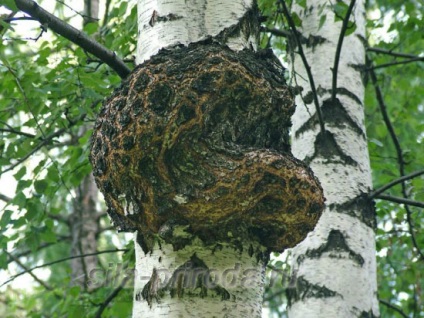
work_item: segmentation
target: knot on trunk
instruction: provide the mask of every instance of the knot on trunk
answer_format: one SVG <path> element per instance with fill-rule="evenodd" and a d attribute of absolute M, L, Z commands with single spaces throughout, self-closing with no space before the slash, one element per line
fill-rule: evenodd
<path fill-rule="evenodd" d="M 308 167 L 290 154 L 289 139 L 290 119 L 295 109 L 293 97 L 283 77 L 283 68 L 272 54 L 260 54 L 249 51 L 234 52 L 220 45 L 203 43 L 161 51 L 156 56 L 137 67 L 119 89 L 104 103 L 95 125 L 90 156 L 96 181 L 105 198 L 109 213 L 116 226 L 125 231 L 137 230 L 147 240 L 157 234 L 172 244 L 176 236 L 173 230 L 182 225 L 186 232 L 198 236 L 205 242 L 225 241 L 231 238 L 247 239 L 253 237 L 269 249 L 279 251 L 297 244 L 313 229 L 323 209 L 324 203 L 322 188 Z"/>

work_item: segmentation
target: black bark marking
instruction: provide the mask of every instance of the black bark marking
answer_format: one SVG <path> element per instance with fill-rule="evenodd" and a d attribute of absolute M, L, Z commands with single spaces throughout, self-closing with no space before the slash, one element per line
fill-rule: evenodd
<path fill-rule="evenodd" d="M 360 316 L 358 317 L 363 318 L 379 318 L 379 316 L 375 316 L 372 310 L 368 311 L 369 312 L 362 311 Z"/>
<path fill-rule="evenodd" d="M 161 298 L 164 294 L 159 285 L 160 285 L 160 279 L 157 272 L 156 268 L 154 268 L 150 279 L 146 285 L 145 285 L 140 293 L 136 294 L 136 301 L 141 301 L 142 297 L 148 304 L 151 309 L 153 301 L 154 300 L 156 300 L 159 304 Z"/>
<path fill-rule="evenodd" d="M 325 159 L 327 163 L 336 163 L 344 165 L 357 166 L 357 162 L 350 156 L 345 154 L 342 149 L 338 146 L 337 142 L 334 137 L 333 133 L 327 131 L 323 134 L 320 132 L 317 134 L 314 145 L 315 152 L 311 157 L 307 157 L 303 160 L 308 164 L 312 163 L 312 159 L 319 158 Z"/>
<path fill-rule="evenodd" d="M 209 296 L 214 297 L 220 297 L 222 301 L 228 300 L 231 298 L 231 294 L 226 289 L 212 281 L 211 271 L 204 262 L 204 261 L 198 258 L 196 254 L 193 254 L 189 261 L 180 266 L 175 270 L 166 286 L 161 290 L 164 292 L 169 291 L 171 297 L 175 297 L 182 298 L 186 294 L 191 297 L 195 297 L 197 296 L 203 298 L 207 296 L 209 292 L 215 293 Z"/>
<path fill-rule="evenodd" d="M 340 294 L 324 286 L 316 285 L 318 284 L 313 284 L 308 281 L 302 276 L 299 276 L 295 281 L 291 283 L 289 287 L 287 288 L 286 293 L 288 301 L 288 305 L 290 306 L 297 301 L 302 300 L 309 298 L 328 298 L 336 296 L 343 297 Z"/>
<path fill-rule="evenodd" d="M 351 117 L 347 112 L 341 103 L 339 99 L 336 98 L 336 100 L 326 99 L 323 103 L 321 107 L 323 119 L 327 125 L 340 128 L 344 128 L 348 127 L 354 131 L 357 134 L 365 138 L 365 134 L 363 130 Z M 303 133 L 311 129 L 319 124 L 317 115 L 316 113 L 308 119 L 295 133 L 296 138 Z"/>
<path fill-rule="evenodd" d="M 371 199 L 369 199 L 368 193 L 361 193 L 360 195 L 342 204 L 333 204 L 329 205 L 330 210 L 333 210 L 339 213 L 347 214 L 357 218 L 362 222 L 372 229 L 376 229 L 376 221 L 375 202 Z"/>
<path fill-rule="evenodd" d="M 362 267 L 364 263 L 364 260 L 362 256 L 351 249 L 348 245 L 344 236 L 341 231 L 332 229 L 329 234 L 326 243 L 322 244 L 319 248 L 306 251 L 305 255 L 301 255 L 297 260 L 298 264 L 302 263 L 306 258 L 319 258 L 325 253 L 329 253 L 329 258 L 343 258 L 343 253 L 347 252 L 349 256 L 347 257 L 355 263 Z"/>

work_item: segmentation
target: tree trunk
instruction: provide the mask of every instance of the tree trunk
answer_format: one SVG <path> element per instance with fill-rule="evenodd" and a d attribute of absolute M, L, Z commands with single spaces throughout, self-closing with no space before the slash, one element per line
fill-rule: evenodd
<path fill-rule="evenodd" d="M 259 259 L 252 257 L 252 250 L 258 250 L 254 253 L 266 253 L 264 248 L 252 242 L 246 241 L 237 249 L 232 244 L 207 246 L 200 240 L 190 243 L 181 250 L 175 250 L 171 244 L 155 245 L 152 253 L 146 254 L 135 239 L 136 253 L 136 269 L 145 279 L 135 279 L 135 296 L 133 308 L 133 317 L 212 317 L 225 315 L 229 317 L 261 317 L 264 278 L 266 259 Z M 141 63 L 162 48 L 180 44 L 186 45 L 222 33 L 224 43 L 236 50 L 252 47 L 256 50 L 258 32 L 247 28 L 248 34 L 239 33 L 231 34 L 231 29 L 240 29 L 240 21 L 252 6 L 250 1 L 186 1 L 186 6 L 179 1 L 142 1 L 138 1 L 139 18 L 139 33 L 137 61 Z M 153 301 L 161 288 L 170 290 L 160 301 Z M 217 286 L 201 286 L 212 283 Z M 180 229 L 182 236 L 184 236 L 184 229 Z M 182 297 L 184 292 L 186 297 Z"/>
<path fill-rule="evenodd" d="M 361 72 L 365 63 L 364 43 L 365 35 L 365 13 L 363 1 L 357 1 L 350 20 L 355 22 L 356 26 L 354 33 L 344 38 L 337 75 L 337 88 L 333 97 L 332 85 L 335 54 L 343 22 L 334 20 L 331 4 L 326 1 L 315 1 L 306 9 L 295 8 L 302 21 L 302 28 L 298 29 L 304 39 L 308 39 L 303 49 L 311 69 L 317 92 L 325 130 L 320 127 L 318 115 L 314 107 L 312 91 L 305 68 L 300 57 L 292 52 L 299 50 L 295 46 L 291 47 L 291 62 L 297 84 L 303 88 L 302 96 L 296 98 L 297 108 L 293 118 L 293 152 L 296 157 L 307 162 L 318 177 L 324 189 L 327 207 L 317 226 L 302 243 L 295 247 L 292 252 L 292 282 L 287 294 L 289 305 L 289 317 L 378 317 L 379 313 L 377 297 L 375 244 L 374 240 L 375 214 L 373 203 L 366 197 L 372 188 L 371 174 L 364 121 L 364 84 L 361 79 Z M 325 23 L 319 28 L 320 19 L 326 14 Z M 320 16 L 320 8 L 324 8 Z"/>
<path fill-rule="evenodd" d="M 73 210 L 69 218 L 70 231 L 71 235 L 71 256 L 94 253 L 97 251 L 97 240 L 96 235 L 99 230 L 99 222 L 98 222 L 96 205 L 98 198 L 98 191 L 92 175 L 85 177 L 76 192 L 76 197 L 73 206 Z M 98 264 L 98 260 L 97 256 L 90 256 L 88 257 L 71 259 L 71 281 L 72 285 L 80 285 L 84 290 L 87 286 L 90 270 L 95 269 Z M 84 0 L 84 19 L 83 23 L 87 24 L 98 17 L 98 0 Z M 88 129 L 84 126 L 80 129 L 81 135 Z"/>
<path fill-rule="evenodd" d="M 293 97 L 284 79 L 283 68 L 271 51 L 255 52 L 259 29 L 259 12 L 255 1 L 139 1 L 139 38 L 137 62 L 142 62 L 103 105 L 95 125 L 90 158 L 97 183 L 104 195 L 114 224 L 123 231 L 135 231 L 136 269 L 133 317 L 196 317 L 261 317 L 264 270 L 271 251 L 281 251 L 298 243 L 313 229 L 323 210 L 324 203 L 321 187 L 309 168 L 291 156 L 289 141 L 290 118 L 294 111 Z"/>

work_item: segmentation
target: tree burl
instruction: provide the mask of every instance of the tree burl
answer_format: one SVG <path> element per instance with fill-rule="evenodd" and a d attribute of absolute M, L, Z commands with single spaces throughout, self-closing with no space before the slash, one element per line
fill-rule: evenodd
<path fill-rule="evenodd" d="M 323 191 L 318 181 L 306 165 L 292 156 L 289 143 L 290 120 L 295 108 L 293 96 L 284 79 L 283 68 L 270 52 L 255 53 L 248 50 L 234 52 L 226 47 L 209 42 L 164 50 L 136 68 L 131 74 L 103 105 L 95 125 L 90 156 L 96 181 L 105 198 L 112 221 L 122 231 L 138 231 L 142 238 L 145 251 L 151 248 L 153 240 L 158 237 L 176 246 L 182 242 L 174 233 L 174 229 L 183 227 L 189 237 L 197 236 L 207 244 L 237 239 L 241 241 L 254 238 L 271 251 L 281 251 L 298 243 L 315 227 L 324 207 Z"/>

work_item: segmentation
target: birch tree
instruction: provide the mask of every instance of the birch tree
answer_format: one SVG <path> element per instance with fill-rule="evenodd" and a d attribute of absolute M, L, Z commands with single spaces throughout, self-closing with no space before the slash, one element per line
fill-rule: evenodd
<path fill-rule="evenodd" d="M 287 17 L 293 33 L 290 43 L 290 62 L 296 84 L 303 88 L 303 92 L 296 97 L 297 108 L 293 118 L 293 152 L 299 158 L 308 162 L 323 184 L 326 200 L 326 210 L 316 228 L 305 240 L 293 249 L 291 286 L 288 291 L 289 317 L 379 317 L 377 294 L 376 267 L 374 231 L 375 221 L 374 203 L 367 198 L 372 189 L 371 174 L 364 119 L 364 84 L 362 78 L 365 67 L 365 14 L 363 1 L 339 2 L 332 4 L 326 1 L 314 1 L 295 9 L 302 22 L 301 27 L 296 28 L 285 3 L 280 2 Z M 310 45 L 304 46 L 301 39 L 307 39 Z"/>
<path fill-rule="evenodd" d="M 271 251 L 281 251 L 298 243 L 314 226 L 324 205 L 320 186 L 306 166 L 290 155 L 288 133 L 293 106 L 290 90 L 284 83 L 281 65 L 271 52 L 256 52 L 259 27 L 259 13 L 255 1 L 170 1 L 140 1 L 138 5 L 139 35 L 137 59 L 141 64 L 103 106 L 94 129 L 91 156 L 96 181 L 105 197 L 111 217 L 120 230 L 135 231 L 136 269 L 133 317 L 194 316 L 261 317 L 264 271 Z"/>
<path fill-rule="evenodd" d="M 11 9 L 1 17 L 0 84 L 0 162 L 2 214 L 0 218 L 0 267 L 7 268 L 10 276 L 0 287 L 10 286 L 0 298 L 0 312 L 8 315 L 81 316 L 110 317 L 159 315 L 260 317 L 265 268 L 271 251 L 282 251 L 300 242 L 314 228 L 323 207 L 321 187 L 306 164 L 310 164 L 322 182 L 328 206 L 315 231 L 293 250 L 292 276 L 286 293 L 291 317 L 378 317 L 375 280 L 373 232 L 375 223 L 372 199 L 377 199 L 378 218 L 379 299 L 384 317 L 389 313 L 419 316 L 422 311 L 422 259 L 419 209 L 423 170 L 420 165 L 422 142 L 422 75 L 408 63 L 422 63 L 419 27 L 422 17 L 420 4 L 410 1 L 398 5 L 384 0 L 367 4 L 371 13 L 396 17 L 392 27 L 401 41 L 381 43 L 372 39 L 369 43 L 380 47 L 367 47 L 369 62 L 363 60 L 365 39 L 363 3 L 296 1 L 297 6 L 278 0 L 269 12 L 270 2 L 262 1 L 266 16 L 260 16 L 254 1 L 141 1 L 138 14 L 124 1 L 106 1 L 102 23 L 91 20 L 70 5 L 58 1 L 54 10 L 62 21 L 31 0 L 4 0 L 0 6 Z M 95 239 L 81 236 L 82 244 L 72 244 L 68 230 L 79 229 L 67 219 L 79 199 L 96 195 L 89 182 L 89 137 L 85 130 L 99 113 L 90 150 L 94 176 L 105 197 L 115 228 L 135 233 L 136 265 L 134 290 L 128 283 L 133 252 L 131 243 L 125 248 L 114 248 L 118 236 L 102 235 L 109 229 L 100 214 L 95 216 Z M 258 30 L 287 38 L 291 88 L 283 79 L 288 77 L 271 51 L 257 48 Z M 97 268 L 76 269 L 73 275 L 84 276 L 90 286 L 68 286 L 73 260 L 99 259 L 99 263 L 83 262 Z M 363 112 L 365 102 L 368 110 L 368 130 L 376 189 L 372 191 Z M 39 20 L 38 35 L 19 34 L 13 26 Z M 293 95 L 297 104 L 292 135 L 294 152 L 305 164 L 291 157 L 289 139 L 290 119 L 294 111 Z M 29 274 L 37 287 L 21 289 L 14 279 Z M 273 300 L 273 310 L 285 303 L 281 289 L 265 297 Z M 7 194 L 3 176 L 17 180 L 15 195 Z M 377 99 L 362 97 L 368 74 Z M 67 24 L 77 15 L 85 21 L 84 32 Z M 48 267 L 51 275 L 41 278 L 37 270 Z M 99 111 L 100 101 L 119 85 Z M 383 69 L 402 65 L 401 73 Z M 44 40 L 47 29 L 58 34 Z M 279 50 L 282 41 L 267 41 Z M 140 65 L 132 71 L 134 53 Z M 63 15 L 63 7 L 70 10 L 72 19 Z M 378 29 L 380 21 L 367 18 Z M 94 211 L 93 199 L 85 206 Z M 36 157 L 34 167 L 25 163 Z M 78 197 L 71 189 L 82 188 Z M 68 252 L 77 245 L 87 247 Z M 394 52 L 394 47 L 411 53 Z M 21 123 L 21 114 L 30 119 Z M 271 264 L 275 274 L 281 270 Z M 384 126 L 378 122 L 380 112 Z"/>

